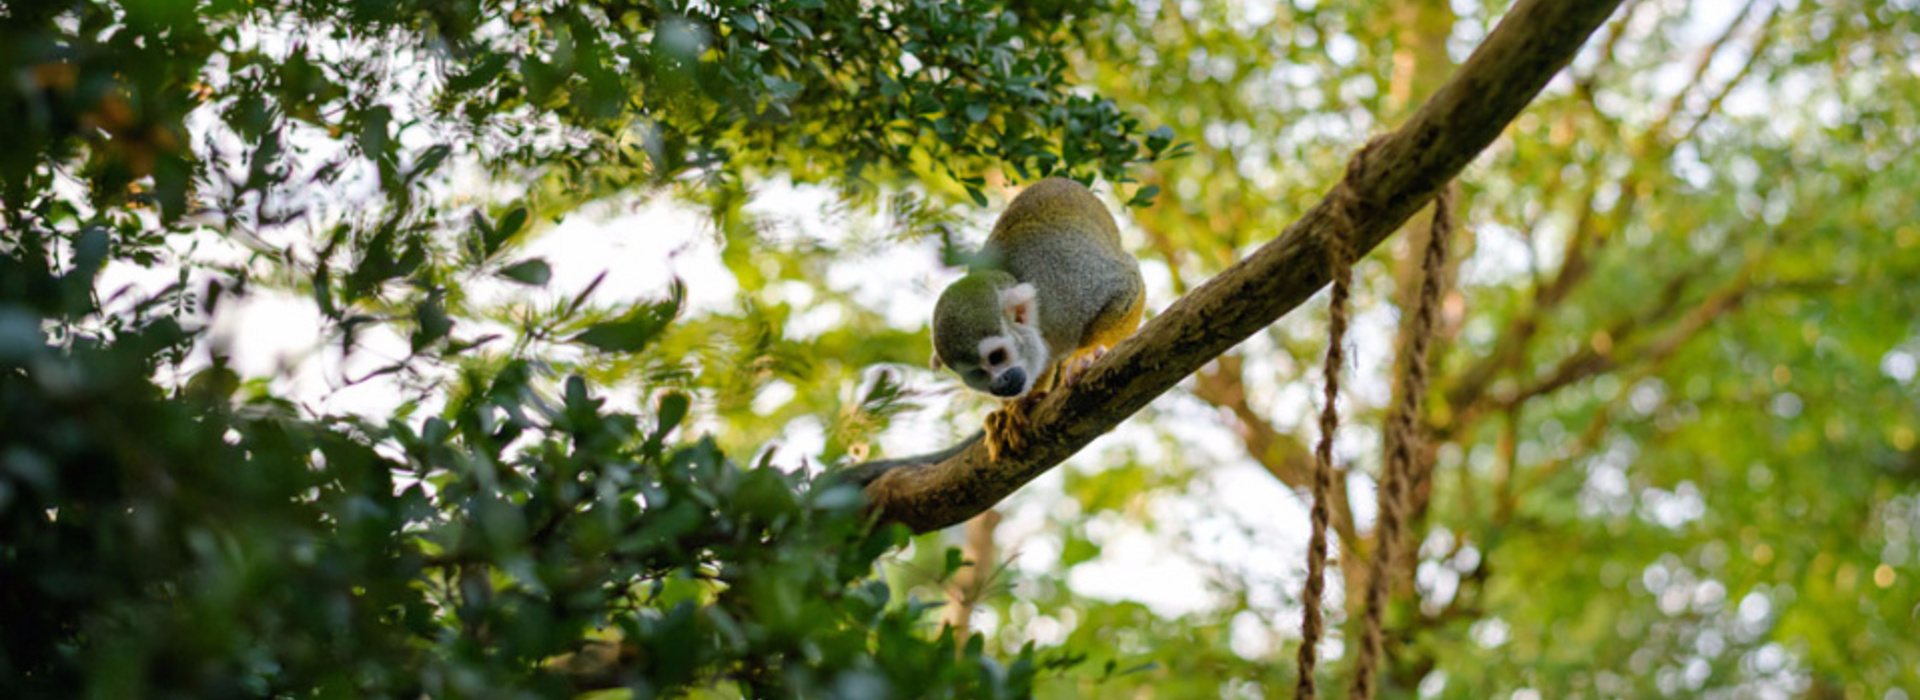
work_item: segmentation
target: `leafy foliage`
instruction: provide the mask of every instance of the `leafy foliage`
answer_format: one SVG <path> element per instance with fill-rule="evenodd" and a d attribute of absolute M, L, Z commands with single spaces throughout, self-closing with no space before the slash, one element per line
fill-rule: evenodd
<path fill-rule="evenodd" d="M 170 319 L 158 319 L 120 337 L 114 348 L 58 349 L 15 342 L 0 387 L 7 425 L 20 426 L 8 438 L 4 617 L 10 627 L 4 659 L 16 697 L 64 696 L 75 689 L 112 696 L 273 695 L 314 692 L 370 696 L 487 695 L 509 687 L 549 695 L 584 680 L 567 674 L 598 641 L 636 651 L 599 682 L 631 686 L 639 696 L 670 695 L 732 677 L 764 694 L 959 697 L 1015 697 L 1037 669 L 1030 653 L 1004 671 L 973 649 L 957 656 L 951 636 L 929 640 L 916 629 L 919 605 L 890 605 L 887 586 L 869 577 L 874 558 L 899 542 L 894 531 L 869 532 L 853 486 L 809 488 L 797 476 L 767 466 L 737 467 L 708 440 L 673 447 L 668 440 L 687 414 L 684 395 L 664 394 L 653 416 L 607 412 L 577 377 L 551 398 L 529 385 L 530 367 L 512 364 L 441 418 L 385 424 L 300 421 L 271 401 L 227 405 L 221 396 L 157 393 L 138 360 L 185 337 Z M 31 334 L 32 322 L 15 316 L 7 331 Z"/>
<path fill-rule="evenodd" d="M 11 3 L 0 7 L 0 109 L 11 143 L 0 157 L 0 613 L 0 693 L 12 697 L 545 697 L 605 687 L 651 698 L 728 688 L 757 697 L 1022 697 L 1053 660 L 1028 651 L 1002 661 L 923 627 L 924 604 L 899 598 L 875 574 L 875 558 L 903 542 L 896 530 L 873 530 L 856 491 L 762 461 L 743 467 L 710 437 L 699 437 L 689 342 L 712 329 L 685 318 L 684 288 L 624 310 L 593 299 L 596 282 L 544 308 L 487 302 L 501 283 L 538 293 L 555 281 L 550 262 L 517 252 L 533 232 L 591 201 L 669 189 L 700 195 L 743 250 L 765 245 L 739 215 L 745 179 L 774 172 L 866 192 L 906 177 L 943 177 L 978 200 L 988 172 L 1116 178 L 1171 146 L 1108 101 L 1070 87 L 1064 73 L 1072 23 L 1100 3 L 1055 3 L 1044 9 L 954 2 L 568 3 L 455 1 L 450 3 L 162 2 Z M 394 415 L 373 417 L 320 411 L 234 369 L 212 323 L 223 305 L 243 304 L 265 290 L 296 292 L 317 310 L 333 353 L 378 364 L 344 385 L 381 381 L 404 394 Z M 582 376 L 650 366 L 636 394 L 648 408 L 616 411 Z M 170 286 L 102 289 L 102 269 L 178 271 Z M 868 434 L 900 389 L 882 380 L 849 412 Z M 760 331 L 755 353 L 782 342 L 751 312 L 738 325 Z"/>

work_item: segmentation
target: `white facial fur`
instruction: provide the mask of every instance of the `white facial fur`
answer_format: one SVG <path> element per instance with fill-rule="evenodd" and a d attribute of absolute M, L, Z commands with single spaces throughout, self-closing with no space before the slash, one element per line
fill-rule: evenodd
<path fill-rule="evenodd" d="M 1050 355 L 1039 327 L 1036 291 L 1031 284 L 1018 284 L 998 291 L 998 300 L 1000 309 L 999 332 L 980 338 L 975 345 L 973 357 L 964 359 L 955 358 L 949 367 L 971 388 L 1006 399 L 1022 397 L 1031 390 L 1048 368 Z M 949 365 L 936 351 L 930 364 L 935 368 Z"/>
<path fill-rule="evenodd" d="M 1018 392 L 1012 396 L 1023 396 L 1030 391 L 1047 368 L 1049 353 L 1039 329 L 1037 295 L 1033 285 L 1024 283 L 1002 290 L 1000 298 L 1004 321 L 1004 334 L 983 339 L 978 346 L 982 366 L 995 381 L 1008 370 L 1017 367 L 1021 369 L 1024 377 Z M 1004 352 L 999 363 L 992 362 L 996 350 Z"/>
<path fill-rule="evenodd" d="M 1008 319 L 1022 325 L 1037 326 L 1037 292 L 1033 285 L 1028 283 L 1022 283 L 1005 289 L 1000 292 L 1000 304 Z"/>
<path fill-rule="evenodd" d="M 1018 359 L 1016 347 L 1011 339 L 1003 335 L 995 335 L 984 338 L 978 343 L 977 356 L 980 360 L 981 367 L 996 375 Z"/>

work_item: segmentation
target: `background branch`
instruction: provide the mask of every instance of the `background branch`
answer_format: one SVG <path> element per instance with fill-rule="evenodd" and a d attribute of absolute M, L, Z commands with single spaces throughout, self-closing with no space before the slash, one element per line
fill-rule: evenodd
<path fill-rule="evenodd" d="M 1296 436 L 1276 429 L 1247 399 L 1242 372 L 1243 360 L 1238 354 L 1228 353 L 1220 356 L 1213 370 L 1197 373 L 1193 392 L 1196 397 L 1214 406 L 1230 411 L 1240 428 L 1238 432 L 1247 452 L 1270 474 L 1289 488 L 1298 491 L 1310 488 L 1314 456 L 1308 446 Z M 1346 470 L 1336 465 L 1330 498 L 1332 527 L 1338 535 L 1344 552 L 1360 551 L 1363 545 L 1353 518 L 1346 485 Z"/>

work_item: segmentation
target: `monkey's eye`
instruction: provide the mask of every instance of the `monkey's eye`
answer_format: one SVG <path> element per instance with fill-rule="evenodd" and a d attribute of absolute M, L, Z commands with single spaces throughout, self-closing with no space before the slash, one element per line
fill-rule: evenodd
<path fill-rule="evenodd" d="M 987 358 L 989 365 L 996 366 L 1004 364 L 1007 359 L 1007 351 L 1004 348 L 996 349 L 990 352 Z"/>

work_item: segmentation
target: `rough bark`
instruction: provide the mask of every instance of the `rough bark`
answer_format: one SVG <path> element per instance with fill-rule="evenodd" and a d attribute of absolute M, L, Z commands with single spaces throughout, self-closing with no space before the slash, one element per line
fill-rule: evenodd
<path fill-rule="evenodd" d="M 1330 200 L 1325 198 L 1269 243 L 1184 296 L 1085 373 L 1075 385 L 1048 395 L 1031 409 L 1027 449 L 993 462 L 978 435 L 939 453 L 857 466 L 846 474 L 860 484 L 881 518 L 922 532 L 954 525 L 983 511 L 1087 445 L 1215 357 L 1305 302 L 1329 280 L 1322 243 L 1331 232 Z M 1386 239 L 1500 134 L 1508 124 L 1569 61 L 1621 0 L 1520 0 L 1452 78 L 1404 126 L 1370 144 L 1343 181 L 1362 206 L 1352 220 L 1357 251 L 1363 254 Z"/>

